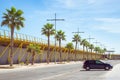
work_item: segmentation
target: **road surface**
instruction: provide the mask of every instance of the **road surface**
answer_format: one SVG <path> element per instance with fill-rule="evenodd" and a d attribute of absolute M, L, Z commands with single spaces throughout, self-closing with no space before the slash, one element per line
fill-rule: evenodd
<path fill-rule="evenodd" d="M 120 68 L 120 61 L 116 60 L 117 61 L 111 60 L 109 61 L 104 61 L 111 64 L 115 66 L 114 67 L 113 69 L 109 71 L 99 70 L 94 70 L 86 71 L 83 69 L 82 68 L 82 62 L 78 62 L 73 64 L 62 64 L 55 66 L 38 68 L 31 68 L 33 69 L 29 68 L 31 69 L 28 68 L 20 70 L 13 70 L 6 72 L 2 71 L 4 72 L 0 72 L 0 80 L 120 80 L 120 76 L 119 75 L 120 71 L 119 66 Z"/>

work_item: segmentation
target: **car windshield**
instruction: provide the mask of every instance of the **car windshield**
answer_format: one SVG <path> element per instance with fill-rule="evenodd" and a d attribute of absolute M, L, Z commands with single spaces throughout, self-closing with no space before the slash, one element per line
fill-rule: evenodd
<path fill-rule="evenodd" d="M 98 60 L 95 62 L 98 64 L 102 64 L 104 63 Z"/>

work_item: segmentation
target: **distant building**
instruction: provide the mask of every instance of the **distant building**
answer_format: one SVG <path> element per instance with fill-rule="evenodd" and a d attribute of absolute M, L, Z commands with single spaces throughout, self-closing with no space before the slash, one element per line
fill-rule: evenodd
<path fill-rule="evenodd" d="M 111 54 L 111 59 L 116 60 L 120 60 L 120 54 Z"/>

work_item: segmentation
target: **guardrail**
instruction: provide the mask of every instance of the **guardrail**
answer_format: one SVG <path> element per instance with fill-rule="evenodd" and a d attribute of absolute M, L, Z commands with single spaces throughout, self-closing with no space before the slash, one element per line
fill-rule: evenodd
<path fill-rule="evenodd" d="M 47 44 L 47 40 L 40 38 L 28 35 L 20 33 L 14 32 L 14 39 L 17 40 L 26 41 L 40 43 Z M 11 34 L 10 36 L 11 32 L 7 30 L 0 29 L 0 37 L 5 38 L 9 38 L 10 40 L 10 38 Z M 52 40 L 50 44 L 52 45 L 55 45 L 55 42 L 53 41 Z M 62 44 L 62 47 L 65 47 L 65 44 Z M 57 47 L 59 45 L 57 41 L 56 45 L 57 43 Z"/>

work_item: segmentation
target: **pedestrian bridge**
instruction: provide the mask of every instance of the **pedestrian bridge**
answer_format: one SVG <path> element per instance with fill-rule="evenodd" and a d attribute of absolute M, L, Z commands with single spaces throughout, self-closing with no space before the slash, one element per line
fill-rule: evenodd
<path fill-rule="evenodd" d="M 28 60 L 29 58 L 30 63 L 31 61 L 31 56 L 32 56 L 31 54 L 27 52 L 26 47 L 31 43 L 35 44 L 39 44 L 41 47 L 41 52 L 42 50 L 41 54 L 36 54 L 35 58 L 35 62 L 46 62 L 46 55 L 48 46 L 47 45 L 47 40 L 44 40 L 40 38 L 37 38 L 33 36 L 31 36 L 24 34 L 16 33 L 15 31 L 14 36 L 14 54 L 13 52 L 14 56 L 14 63 L 23 62 L 25 62 L 27 58 Z M 73 49 L 69 51 L 63 44 L 61 49 L 62 53 L 62 59 L 63 61 L 67 61 L 68 59 L 72 61 L 75 60 L 75 53 L 76 55 L 76 60 L 82 60 L 86 58 L 89 59 L 97 59 L 102 57 L 103 55 L 104 54 L 100 54 L 92 53 L 84 52 L 81 50 L 77 50 L 76 53 L 74 49 Z M 10 46 L 10 31 L 4 30 L 0 30 L 0 64 L 8 64 L 9 62 Z M 58 43 L 56 47 L 56 52 L 55 54 L 55 49 L 54 42 L 51 42 L 50 51 L 50 61 L 55 61 L 55 57 L 57 62 L 58 60 L 59 62 L 60 57 L 59 56 L 59 50 L 60 50 L 58 46 Z"/>

